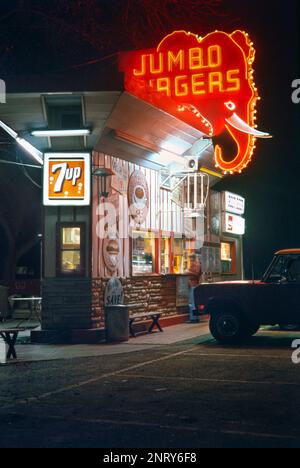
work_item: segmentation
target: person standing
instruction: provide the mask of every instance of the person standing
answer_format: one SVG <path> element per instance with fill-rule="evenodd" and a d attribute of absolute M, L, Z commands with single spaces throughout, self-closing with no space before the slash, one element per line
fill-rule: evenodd
<path fill-rule="evenodd" d="M 194 275 L 189 279 L 189 323 L 199 323 L 200 321 L 199 311 L 197 311 L 195 304 L 194 292 L 197 287 L 201 282 L 202 274 L 202 270 L 200 258 L 198 256 L 194 255 L 195 258 L 191 258 L 190 267 L 189 272 Z"/>

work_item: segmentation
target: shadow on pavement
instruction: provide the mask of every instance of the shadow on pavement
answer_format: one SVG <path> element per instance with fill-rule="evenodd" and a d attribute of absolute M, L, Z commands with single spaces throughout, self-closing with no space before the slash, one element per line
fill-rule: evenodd
<path fill-rule="evenodd" d="M 206 341 L 206 343 L 198 343 L 201 345 L 207 347 L 213 348 L 228 349 L 232 348 L 236 349 L 251 348 L 255 349 L 270 348 L 285 349 L 289 350 L 292 348 L 292 344 L 294 340 L 300 339 L 300 332 L 282 332 L 277 329 L 276 328 L 276 332 L 272 333 L 268 332 L 268 333 L 261 332 L 240 344 L 236 345 L 225 346 L 217 343 L 216 340 Z"/>

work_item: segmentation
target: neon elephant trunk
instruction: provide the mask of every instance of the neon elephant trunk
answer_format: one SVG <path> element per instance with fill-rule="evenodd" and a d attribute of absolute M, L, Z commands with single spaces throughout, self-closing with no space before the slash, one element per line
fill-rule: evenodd
<path fill-rule="evenodd" d="M 120 70 L 125 72 L 125 87 L 126 91 L 182 120 L 213 139 L 215 151 L 215 164 L 224 172 L 241 172 L 250 162 L 257 138 L 271 138 L 268 133 L 260 132 L 255 128 L 256 112 L 255 108 L 259 97 L 253 79 L 253 64 L 255 57 L 255 51 L 248 35 L 240 31 L 236 31 L 230 35 L 223 32 L 215 32 L 203 38 L 184 31 L 176 31 L 163 39 L 156 49 L 121 54 L 120 63 Z"/>

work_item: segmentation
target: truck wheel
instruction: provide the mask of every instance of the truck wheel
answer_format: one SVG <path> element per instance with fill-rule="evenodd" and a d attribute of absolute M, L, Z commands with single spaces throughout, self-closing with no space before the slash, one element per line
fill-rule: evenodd
<path fill-rule="evenodd" d="M 211 333 L 216 340 L 222 344 L 236 344 L 241 343 L 245 335 L 245 330 L 241 315 L 235 312 L 228 312 L 224 311 L 211 315 L 210 324 L 210 329 Z"/>

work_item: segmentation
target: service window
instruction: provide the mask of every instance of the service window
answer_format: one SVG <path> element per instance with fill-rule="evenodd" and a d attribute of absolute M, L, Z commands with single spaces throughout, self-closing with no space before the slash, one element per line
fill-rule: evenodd
<path fill-rule="evenodd" d="M 184 253 L 184 240 L 182 239 L 178 239 L 174 238 L 173 241 L 173 256 L 174 260 L 173 267 L 173 273 L 176 274 L 182 274 L 184 271 L 185 264 Z"/>
<path fill-rule="evenodd" d="M 144 276 L 151 275 L 156 273 L 156 239 L 154 233 L 147 232 L 133 231 L 132 248 L 132 272 L 133 276 Z"/>
<path fill-rule="evenodd" d="M 85 225 L 58 224 L 58 243 L 57 268 L 59 276 L 85 276 Z"/>
<path fill-rule="evenodd" d="M 166 275 L 171 273 L 171 239 L 168 237 L 162 237 L 160 241 L 160 249 L 161 269 L 161 273 L 162 275 Z"/>
<path fill-rule="evenodd" d="M 173 238 L 173 274 L 188 274 L 194 271 L 195 259 L 195 253 L 194 242 L 186 239 L 178 238 Z"/>
<path fill-rule="evenodd" d="M 233 274 L 235 273 L 236 265 L 236 261 L 235 244 L 230 242 L 222 242 L 221 245 L 221 256 L 222 274 Z"/>

